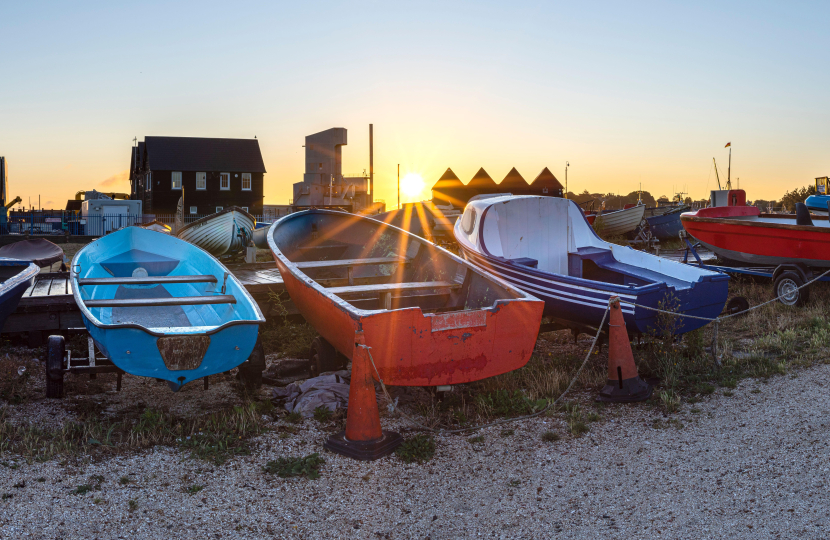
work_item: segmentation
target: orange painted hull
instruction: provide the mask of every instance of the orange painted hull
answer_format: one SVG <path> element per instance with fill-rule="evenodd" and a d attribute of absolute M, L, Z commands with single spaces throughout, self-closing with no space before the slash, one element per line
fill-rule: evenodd
<path fill-rule="evenodd" d="M 298 278 L 275 256 L 277 264 L 293 303 L 309 323 L 340 352 L 351 359 L 354 349 L 355 332 L 362 331 L 380 376 L 386 384 L 404 386 L 430 386 L 462 384 L 498 375 L 523 367 L 533 352 L 544 305 L 542 301 L 534 300 L 497 302 L 493 308 L 467 311 L 427 314 L 417 307 L 378 312 L 363 316 L 351 310 Z"/>

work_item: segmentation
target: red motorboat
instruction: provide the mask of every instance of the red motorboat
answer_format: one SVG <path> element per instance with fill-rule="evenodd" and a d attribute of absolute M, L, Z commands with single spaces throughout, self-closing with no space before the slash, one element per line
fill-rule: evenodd
<path fill-rule="evenodd" d="M 445 250 L 404 230 L 369 218 L 337 211 L 313 209 L 288 215 L 273 224 L 268 233 L 268 243 L 292 300 L 304 317 L 321 335 L 313 346 L 312 360 L 319 371 L 344 367 L 337 359 L 354 359 L 358 332 L 364 337 L 379 375 L 387 384 L 406 386 L 435 386 L 465 383 L 501 374 L 524 366 L 532 354 L 541 320 L 544 303 Z"/>
<path fill-rule="evenodd" d="M 797 262 L 807 267 L 830 267 L 830 224 L 827 217 L 811 216 L 804 205 L 797 205 L 797 214 L 762 214 L 757 207 L 747 206 L 744 190 L 729 190 L 727 206 L 705 208 L 681 214 L 681 222 L 688 233 L 721 258 L 753 265 L 769 265 L 774 266 Z"/>

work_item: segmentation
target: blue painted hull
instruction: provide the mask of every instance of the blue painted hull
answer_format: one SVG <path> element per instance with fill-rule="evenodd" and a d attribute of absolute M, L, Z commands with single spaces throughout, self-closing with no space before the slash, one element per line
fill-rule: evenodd
<path fill-rule="evenodd" d="M 244 288 L 222 264 L 204 250 L 171 236 L 137 227 L 130 227 L 101 238 L 81 250 L 73 261 L 72 272 L 73 293 L 84 318 L 84 324 L 99 349 L 118 367 L 130 374 L 167 380 L 174 390 L 198 378 L 224 372 L 238 366 L 249 357 L 256 343 L 259 325 L 265 321 L 257 305 Z M 79 284 L 79 278 L 123 278 L 136 276 L 208 276 L 216 279 L 193 282 L 152 284 Z M 169 306 L 136 307 L 130 300 L 208 297 L 214 295 L 231 295 L 237 303 L 202 304 L 190 305 L 185 302 Z M 126 300 L 123 306 L 90 308 L 84 303 L 88 300 Z"/>
<path fill-rule="evenodd" d="M 724 276 L 695 283 L 689 288 L 678 290 L 662 282 L 640 287 L 631 287 L 544 272 L 528 267 L 485 256 L 462 246 L 463 255 L 471 262 L 502 278 L 521 289 L 545 302 L 544 315 L 560 319 L 598 328 L 611 296 L 619 296 L 622 301 L 622 309 L 627 329 L 630 334 L 662 331 L 657 324 L 657 312 L 634 306 L 631 303 L 658 309 L 667 297 L 674 298 L 678 313 L 714 319 L 722 312 L 728 292 L 728 277 Z M 705 325 L 708 321 L 679 317 L 674 333 L 681 334 L 695 330 Z"/>
<path fill-rule="evenodd" d="M 805 200 L 805 204 L 809 211 L 820 214 L 828 214 L 828 202 L 830 202 L 830 196 L 826 195 L 811 195 Z"/>
<path fill-rule="evenodd" d="M 34 282 L 35 277 L 39 271 L 39 268 L 31 262 L 21 260 L 0 258 L 0 269 L 6 271 L 15 273 L 4 280 L 0 286 L 0 332 L 9 315 L 16 310 L 20 300 L 25 292 Z"/>
<path fill-rule="evenodd" d="M 652 233 L 655 237 L 661 240 L 678 239 L 680 232 L 683 228 L 680 218 L 681 212 L 674 213 L 646 218 Z"/>

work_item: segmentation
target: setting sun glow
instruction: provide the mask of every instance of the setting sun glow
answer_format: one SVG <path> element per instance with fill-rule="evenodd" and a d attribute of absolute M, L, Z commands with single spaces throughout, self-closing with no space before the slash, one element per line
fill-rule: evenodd
<path fill-rule="evenodd" d="M 410 198 L 414 198 L 420 196 L 426 184 L 420 174 L 416 173 L 408 173 L 401 179 L 400 183 L 401 193 Z"/>

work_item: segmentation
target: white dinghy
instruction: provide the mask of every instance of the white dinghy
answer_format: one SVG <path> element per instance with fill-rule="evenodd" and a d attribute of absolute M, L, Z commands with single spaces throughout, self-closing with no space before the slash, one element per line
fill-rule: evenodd
<path fill-rule="evenodd" d="M 253 216 L 241 208 L 232 206 L 183 226 L 176 232 L 176 237 L 199 247 L 216 257 L 228 256 L 236 254 L 243 250 L 251 240 L 256 221 Z"/>

